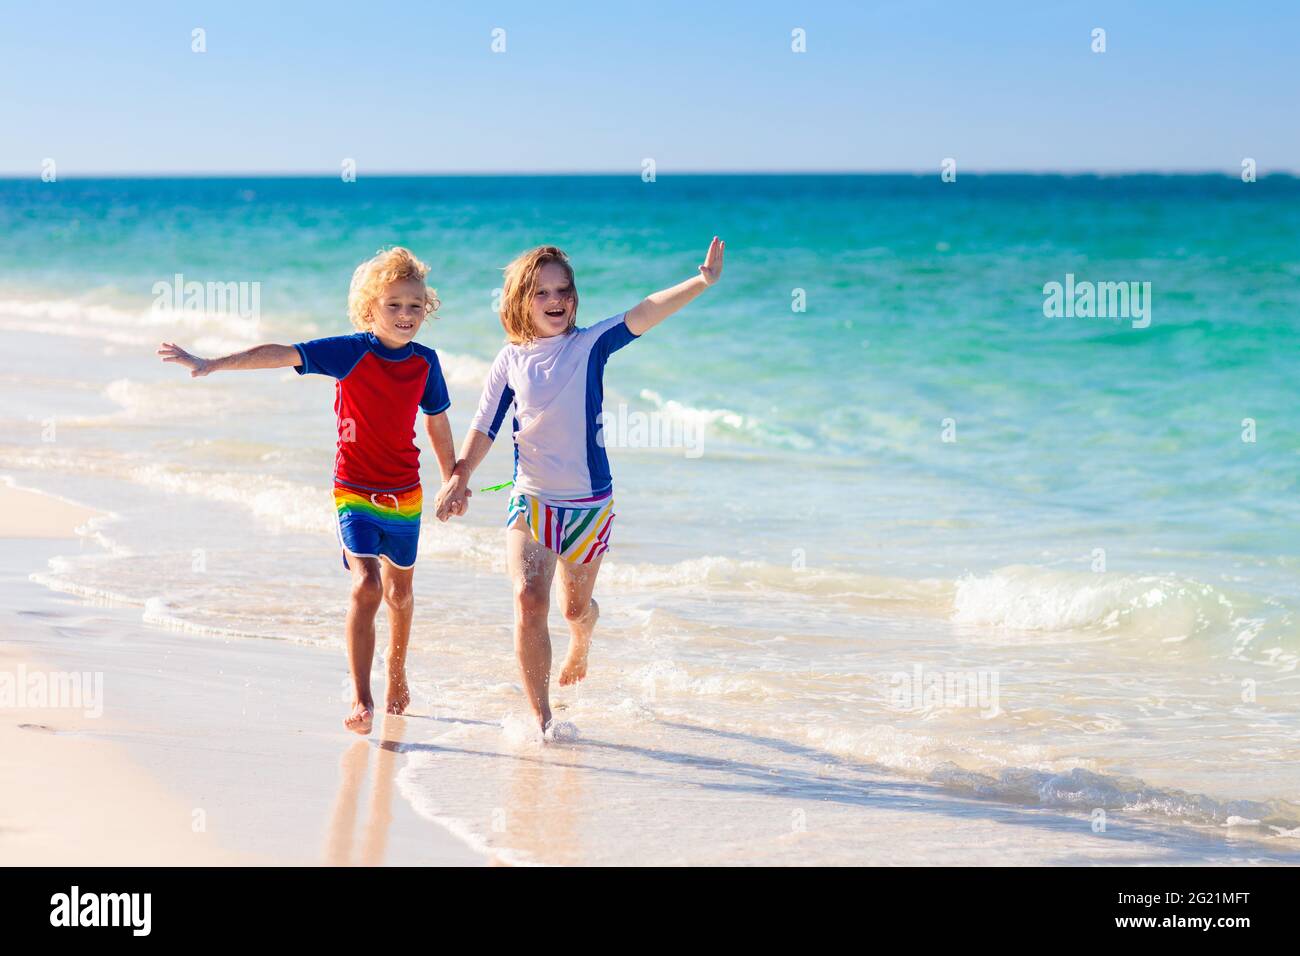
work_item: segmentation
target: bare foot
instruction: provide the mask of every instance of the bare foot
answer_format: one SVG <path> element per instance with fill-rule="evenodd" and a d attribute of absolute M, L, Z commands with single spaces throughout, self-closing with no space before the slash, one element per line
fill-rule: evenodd
<path fill-rule="evenodd" d="M 358 701 L 354 706 L 350 714 L 344 720 L 345 727 L 359 734 L 367 735 L 372 731 L 374 717 L 373 702 L 369 703 Z"/>
<path fill-rule="evenodd" d="M 581 618 L 571 623 L 572 638 L 569 649 L 562 667 L 558 683 L 562 686 L 572 685 L 584 679 L 586 675 L 591 638 L 599 613 L 599 606 L 593 598 L 587 613 Z"/>
<path fill-rule="evenodd" d="M 386 713 L 392 715 L 403 715 L 411 700 L 409 689 L 404 673 L 399 675 L 390 674 L 386 694 Z"/>

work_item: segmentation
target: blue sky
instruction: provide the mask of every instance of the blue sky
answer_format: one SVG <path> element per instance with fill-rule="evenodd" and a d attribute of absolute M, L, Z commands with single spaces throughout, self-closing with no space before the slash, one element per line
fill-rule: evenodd
<path fill-rule="evenodd" d="M 1300 3 L 1018 1 L 1014 2 L 891 2 L 397 3 L 380 0 L 364 3 L 108 3 L 63 1 L 56 5 L 0 3 L 0 174 L 38 175 L 43 158 L 54 158 L 61 177 L 99 173 L 337 173 L 344 158 L 356 159 L 359 174 L 388 172 L 640 172 L 642 158 L 652 157 L 661 175 L 675 171 L 936 170 L 944 157 L 956 157 L 959 170 L 1220 170 L 1236 174 L 1243 157 L 1256 158 L 1260 172 L 1300 169 L 1300 67 L 1294 54 Z M 791 53 L 791 29 L 807 31 L 807 53 Z M 1090 51 L 1092 28 L 1106 29 L 1107 52 Z M 194 27 L 206 30 L 207 53 L 190 52 Z M 491 30 L 505 29 L 506 53 L 491 53 Z"/>

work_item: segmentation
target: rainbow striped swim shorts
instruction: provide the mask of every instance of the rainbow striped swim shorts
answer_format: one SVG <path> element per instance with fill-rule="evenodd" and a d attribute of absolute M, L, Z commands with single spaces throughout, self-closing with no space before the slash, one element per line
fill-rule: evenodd
<path fill-rule="evenodd" d="M 372 492 L 336 482 L 334 492 L 339 538 L 343 552 L 343 566 L 348 567 L 347 556 L 384 558 L 397 567 L 407 569 L 414 566 L 417 556 L 422 506 L 422 490 L 418 484 L 410 488 L 386 492 Z"/>
<path fill-rule="evenodd" d="M 534 539 L 569 563 L 589 563 L 608 550 L 614 514 L 612 495 L 607 495 L 593 506 L 589 503 L 594 499 L 578 499 L 565 503 L 572 506 L 562 507 L 544 503 L 531 495 L 519 494 L 510 498 L 506 523 L 509 528 L 521 515 Z"/>

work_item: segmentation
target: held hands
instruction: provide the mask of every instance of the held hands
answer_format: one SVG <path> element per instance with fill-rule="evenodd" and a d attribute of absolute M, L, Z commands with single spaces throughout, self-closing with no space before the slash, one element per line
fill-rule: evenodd
<path fill-rule="evenodd" d="M 467 485 L 467 478 L 460 474 L 453 473 L 452 477 L 446 481 L 438 493 L 435 500 L 435 513 L 438 520 L 444 522 L 451 516 L 463 516 L 468 508 L 468 500 L 472 495 L 472 491 Z"/>
<path fill-rule="evenodd" d="M 725 244 L 715 235 L 709 247 L 703 264 L 699 266 L 699 271 L 707 286 L 711 286 L 722 277 Z"/>
<path fill-rule="evenodd" d="M 189 369 L 191 376 L 197 378 L 209 374 L 212 370 L 210 361 L 193 355 L 189 353 L 174 343 L 162 343 L 157 350 L 156 354 L 162 357 L 163 362 L 177 363 Z"/>

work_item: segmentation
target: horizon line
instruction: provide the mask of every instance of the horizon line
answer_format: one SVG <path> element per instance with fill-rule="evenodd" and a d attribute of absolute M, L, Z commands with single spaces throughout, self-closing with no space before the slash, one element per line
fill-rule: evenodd
<path fill-rule="evenodd" d="M 338 180 L 341 174 L 312 171 L 87 171 L 60 174 L 56 180 L 153 179 L 307 179 Z M 986 169 L 958 170 L 958 176 L 1055 176 L 1059 177 L 1182 176 L 1221 176 L 1234 179 L 1239 177 L 1241 171 L 1216 168 L 1185 169 L 1132 168 L 1122 169 Z M 437 178 L 529 178 L 623 177 L 640 179 L 640 173 L 635 171 L 587 170 L 530 170 L 504 171 L 447 170 L 443 171 L 379 171 L 356 175 L 356 179 Z M 752 176 L 800 176 L 923 177 L 940 175 L 940 169 L 923 170 L 803 169 L 773 170 L 678 170 L 663 174 L 663 178 L 717 176 L 737 177 Z M 40 172 L 0 171 L 0 180 L 41 180 Z M 1300 170 L 1286 168 L 1261 171 L 1257 178 L 1300 175 Z"/>

